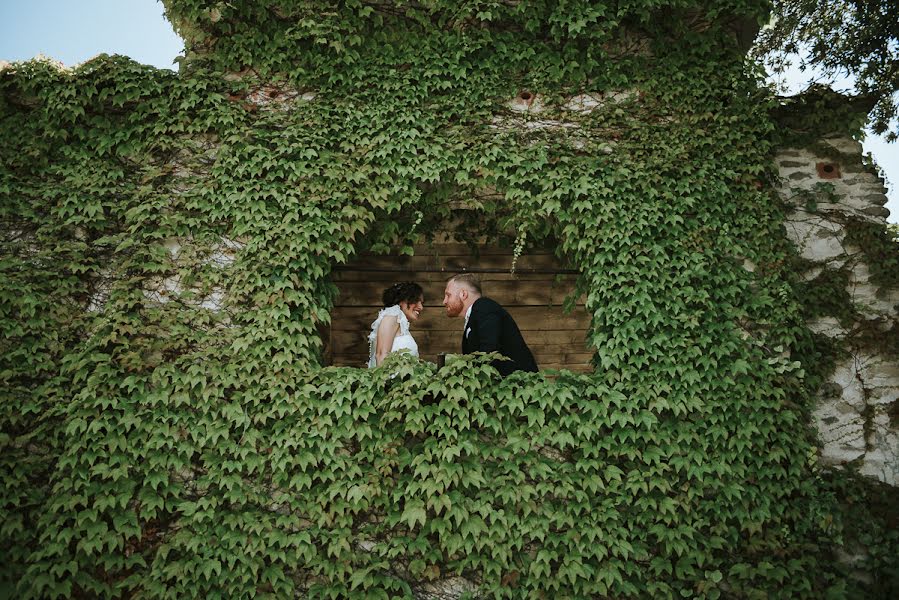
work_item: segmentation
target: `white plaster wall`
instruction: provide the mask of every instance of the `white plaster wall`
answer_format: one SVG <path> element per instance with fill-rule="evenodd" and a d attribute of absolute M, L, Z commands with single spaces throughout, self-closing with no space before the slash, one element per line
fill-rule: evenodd
<path fill-rule="evenodd" d="M 845 223 L 848 216 L 885 226 L 889 211 L 883 207 L 887 200 L 882 179 L 864 169 L 860 163 L 862 149 L 859 143 L 845 137 L 821 140 L 839 154 L 792 148 L 781 149 L 776 159 L 781 180 L 779 192 L 790 208 L 785 225 L 788 237 L 796 246 L 801 257 L 815 263 L 802 277 L 812 281 L 824 268 L 849 270 L 847 292 L 862 321 L 887 335 L 899 319 L 899 289 L 881 289 L 872 281 L 863 251 L 846 243 Z M 893 485 L 899 485 L 899 429 L 891 422 L 899 397 L 899 359 L 853 339 L 853 328 L 861 323 L 842 323 L 828 316 L 808 323 L 813 331 L 840 341 L 850 357 L 839 361 L 829 383 L 823 386 L 814 411 L 814 420 L 818 429 L 821 461 L 837 466 L 856 460 L 861 473 Z M 840 177 L 824 178 L 817 166 L 819 162 L 839 167 Z"/>

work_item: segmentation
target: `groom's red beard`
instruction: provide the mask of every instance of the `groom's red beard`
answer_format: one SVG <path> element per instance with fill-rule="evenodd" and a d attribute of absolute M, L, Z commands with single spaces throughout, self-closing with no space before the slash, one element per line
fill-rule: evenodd
<path fill-rule="evenodd" d="M 446 312 L 447 316 L 452 318 L 459 316 L 462 312 L 463 305 L 461 300 L 455 299 L 455 301 L 445 304 Z"/>

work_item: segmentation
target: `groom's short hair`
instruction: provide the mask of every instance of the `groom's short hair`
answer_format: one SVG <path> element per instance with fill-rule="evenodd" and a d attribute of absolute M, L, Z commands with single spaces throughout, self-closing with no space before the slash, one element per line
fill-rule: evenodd
<path fill-rule="evenodd" d="M 465 285 L 480 296 L 482 294 L 481 281 L 479 276 L 474 273 L 462 273 L 453 276 L 447 281 L 450 281 Z"/>

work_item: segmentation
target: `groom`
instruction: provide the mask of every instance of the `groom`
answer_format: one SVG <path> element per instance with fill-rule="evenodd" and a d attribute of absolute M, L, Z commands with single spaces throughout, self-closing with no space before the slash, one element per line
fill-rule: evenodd
<path fill-rule="evenodd" d="M 512 360 L 496 360 L 491 363 L 504 377 L 517 370 L 536 372 L 538 368 L 531 352 L 524 340 L 518 327 L 508 312 L 493 300 L 482 296 L 479 278 L 475 274 L 465 273 L 454 276 L 447 281 L 443 303 L 449 317 L 464 316 L 465 321 L 462 345 L 462 353 L 467 354 L 478 351 L 487 352 L 496 351 Z"/>

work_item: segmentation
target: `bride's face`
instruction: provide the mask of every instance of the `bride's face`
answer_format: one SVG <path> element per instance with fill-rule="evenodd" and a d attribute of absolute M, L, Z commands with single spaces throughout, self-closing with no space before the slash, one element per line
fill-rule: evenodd
<path fill-rule="evenodd" d="M 418 300 L 413 303 L 404 301 L 399 302 L 399 306 L 402 311 L 410 322 L 417 320 L 423 310 L 423 297 L 419 297 Z"/>

